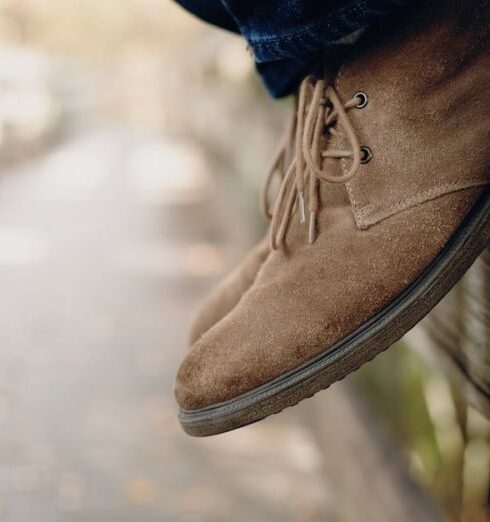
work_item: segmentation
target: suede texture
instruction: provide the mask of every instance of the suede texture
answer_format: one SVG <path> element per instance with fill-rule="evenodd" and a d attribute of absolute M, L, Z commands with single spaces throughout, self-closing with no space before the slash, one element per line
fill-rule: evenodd
<path fill-rule="evenodd" d="M 343 69 L 335 82 L 344 102 L 360 90 L 367 92 L 370 101 L 365 109 L 351 109 L 349 116 L 364 145 L 371 147 L 374 159 L 362 167 L 347 187 L 321 183 L 321 205 L 316 242 L 308 245 L 306 227 L 293 215 L 283 248 L 269 254 L 252 285 L 229 314 L 203 335 L 195 344 L 178 371 L 175 394 L 179 405 L 185 410 L 195 410 L 234 398 L 289 371 L 328 349 L 367 321 L 386 306 L 413 282 L 434 259 L 454 233 L 490 182 L 489 133 L 490 127 L 489 108 L 480 101 L 482 86 L 488 87 L 488 40 L 489 2 L 464 2 L 465 10 L 454 2 L 436 0 L 428 5 L 420 2 L 406 19 L 398 21 L 396 36 L 387 29 L 384 38 L 369 35 L 357 45 L 360 50 Z M 346 169 L 340 161 L 329 160 L 333 168 Z M 457 29 L 463 23 L 462 16 L 465 24 L 463 35 Z M 341 131 L 333 141 L 343 139 Z"/>
<path fill-rule="evenodd" d="M 250 287 L 253 283 L 260 268 L 270 252 L 269 242 L 266 237 L 262 241 L 253 247 L 242 262 L 220 282 L 217 285 L 203 302 L 191 326 L 190 333 L 190 344 L 191 346 L 208 330 L 217 323 L 231 311 L 239 301 L 242 296 Z"/>
<path fill-rule="evenodd" d="M 288 371 L 327 349 L 361 325 L 387 304 L 420 274 L 447 241 L 482 190 L 474 188 L 452 193 L 400 213 L 367 230 L 361 230 L 356 226 L 349 203 L 322 209 L 322 221 L 331 223 L 313 245 L 306 244 L 304 228 L 294 223 L 287 240 L 292 246 L 286 251 L 273 251 L 263 265 L 253 285 L 229 314 L 201 337 L 186 357 L 177 375 L 176 398 L 181 407 L 188 410 L 200 408 L 235 397 Z"/>
<path fill-rule="evenodd" d="M 336 81 L 337 90 L 345 101 L 359 91 L 365 92 L 370 100 L 364 109 L 353 111 L 350 116 L 361 142 L 372 150 L 373 158 L 347 186 L 356 220 L 360 227 L 367 227 L 400 211 L 451 191 L 486 183 L 490 158 L 490 105 L 488 101 L 488 90 L 490 86 L 490 55 L 489 51 L 490 9 L 488 1 L 431 0 L 423 9 L 416 3 L 387 21 L 397 30 L 382 39 L 375 27 L 365 36 L 362 51 L 342 67 Z M 345 171 L 348 162 L 344 160 L 341 164 Z M 377 126 L 373 132 L 372 122 Z"/>

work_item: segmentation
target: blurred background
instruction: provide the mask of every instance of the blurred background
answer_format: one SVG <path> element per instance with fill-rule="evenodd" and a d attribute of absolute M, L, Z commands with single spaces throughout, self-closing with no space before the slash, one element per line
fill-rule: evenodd
<path fill-rule="evenodd" d="M 485 520 L 490 456 L 488 422 L 479 414 L 460 405 L 443 375 L 430 370 L 417 355 L 401 343 L 346 381 L 291 410 L 239 431 L 206 440 L 189 439 L 178 426 L 172 394 L 173 376 L 187 345 L 187 329 L 199 302 L 219 278 L 231 268 L 266 229 L 258 213 L 257 196 L 263 176 L 290 109 L 290 101 L 271 102 L 257 79 L 243 40 L 203 25 L 166 0 L 0 0 L 0 404 L 0 521 L 23 522 L 86 521 L 278 522 L 297 521 L 370 521 L 437 520 L 439 510 L 445 520 Z"/>

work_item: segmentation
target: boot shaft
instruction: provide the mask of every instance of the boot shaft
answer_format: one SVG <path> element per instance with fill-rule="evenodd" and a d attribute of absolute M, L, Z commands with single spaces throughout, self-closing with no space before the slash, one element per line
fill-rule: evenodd
<path fill-rule="evenodd" d="M 365 228 L 408 208 L 451 192 L 488 183 L 490 175 L 490 105 L 487 98 L 490 85 L 490 56 L 489 49 L 490 1 L 461 2 L 436 0 L 432 2 L 419 2 L 386 21 L 388 29 L 373 28 L 364 35 L 352 57 L 340 70 L 335 84 L 341 98 L 347 99 L 358 91 L 365 92 L 368 101 L 364 108 L 352 112 L 351 119 L 361 143 L 371 150 L 372 158 L 347 185 L 351 204 L 358 227 Z M 346 162 L 341 162 L 340 173 L 346 170 Z M 338 138 L 341 144 L 344 138 L 341 131 Z"/>

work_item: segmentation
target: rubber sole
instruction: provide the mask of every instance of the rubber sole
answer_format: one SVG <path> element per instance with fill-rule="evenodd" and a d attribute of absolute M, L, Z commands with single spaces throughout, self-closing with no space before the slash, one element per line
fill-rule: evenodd
<path fill-rule="evenodd" d="M 179 421 L 188 435 L 201 437 L 223 433 L 252 423 L 290 407 L 339 381 L 389 347 L 398 340 L 417 323 L 442 299 L 464 274 L 490 241 L 490 189 L 487 189 L 441 252 L 416 281 L 394 300 L 371 319 L 338 343 L 319 355 L 296 368 L 246 393 L 227 401 L 197 410 L 179 410 Z"/>

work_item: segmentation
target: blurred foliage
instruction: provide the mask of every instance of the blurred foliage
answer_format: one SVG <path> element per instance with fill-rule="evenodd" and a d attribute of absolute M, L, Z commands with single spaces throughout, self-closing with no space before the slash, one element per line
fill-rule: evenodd
<path fill-rule="evenodd" d="M 451 388 L 444 375 L 430 369 L 415 352 L 403 343 L 399 343 L 362 368 L 353 376 L 353 380 L 363 396 L 389 432 L 407 455 L 414 475 L 423 482 L 441 507 L 450 521 L 487 521 L 487 500 L 490 464 L 490 423 L 478 413 L 462 403 L 456 391 Z"/>

